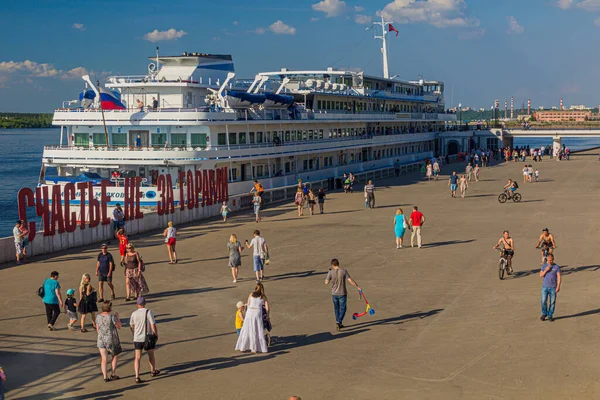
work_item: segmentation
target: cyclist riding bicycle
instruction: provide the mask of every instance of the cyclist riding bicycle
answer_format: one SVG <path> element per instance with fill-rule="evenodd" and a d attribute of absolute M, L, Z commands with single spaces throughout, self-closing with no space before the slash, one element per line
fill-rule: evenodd
<path fill-rule="evenodd" d="M 511 275 L 513 272 L 512 263 L 512 259 L 514 256 L 515 245 L 514 244 L 514 239 L 509 235 L 509 231 L 505 230 L 502 237 L 500 238 L 498 242 L 492 249 L 501 249 L 503 253 L 506 257 L 508 262 L 509 268 L 508 274 Z"/>
<path fill-rule="evenodd" d="M 542 260 L 542 265 L 546 256 L 545 252 L 547 251 L 548 254 L 553 254 L 553 251 L 556 247 L 554 236 L 549 232 L 548 228 L 544 228 L 535 247 L 540 248 L 541 246 Z"/>
<path fill-rule="evenodd" d="M 517 182 L 512 180 L 513 179 L 508 179 L 508 181 L 507 185 L 506 185 L 502 188 L 507 192 L 508 198 L 511 198 L 514 193 L 518 188 L 518 186 Z"/>

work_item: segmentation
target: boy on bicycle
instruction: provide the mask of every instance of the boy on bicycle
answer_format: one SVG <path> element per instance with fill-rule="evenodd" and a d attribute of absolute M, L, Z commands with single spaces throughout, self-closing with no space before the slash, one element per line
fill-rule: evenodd
<path fill-rule="evenodd" d="M 518 187 L 518 185 L 515 180 L 514 182 L 512 179 L 508 179 L 508 183 L 502 188 L 507 191 L 508 191 L 508 196 L 510 199 Z"/>
<path fill-rule="evenodd" d="M 510 276 L 513 272 L 512 263 L 512 258 L 514 254 L 515 247 L 513 238 L 509 236 L 509 231 L 505 230 L 502 237 L 500 238 L 498 242 L 492 249 L 499 249 L 502 245 L 502 252 L 506 255 L 508 263 L 509 269 L 508 273 Z"/>

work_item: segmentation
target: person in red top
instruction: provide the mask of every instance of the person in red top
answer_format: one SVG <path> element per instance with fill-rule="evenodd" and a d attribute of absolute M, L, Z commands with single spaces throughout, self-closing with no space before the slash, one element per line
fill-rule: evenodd
<path fill-rule="evenodd" d="M 423 214 L 419 211 L 417 206 L 413 206 L 413 211 L 410 216 L 410 224 L 412 232 L 411 237 L 411 247 L 414 247 L 414 240 L 416 235 L 418 248 L 421 248 L 422 246 L 421 228 L 424 222 L 425 222 L 425 218 Z"/>
<path fill-rule="evenodd" d="M 125 232 L 123 228 L 122 228 L 117 231 L 117 238 L 119 241 L 119 248 L 121 257 L 121 261 L 120 263 L 122 267 L 124 264 L 124 257 L 126 252 L 126 248 L 128 243 L 128 239 L 125 234 Z"/>

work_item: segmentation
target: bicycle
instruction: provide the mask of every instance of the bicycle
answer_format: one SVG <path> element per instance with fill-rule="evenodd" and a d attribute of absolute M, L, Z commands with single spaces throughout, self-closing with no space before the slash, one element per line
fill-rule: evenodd
<path fill-rule="evenodd" d="M 511 261 L 509 261 L 508 254 L 504 249 L 496 249 L 501 252 L 501 255 L 498 264 L 499 269 L 498 271 L 500 280 L 503 280 L 505 272 L 509 275 L 513 274 L 512 273 L 512 268 Z"/>
<path fill-rule="evenodd" d="M 542 265 L 546 263 L 547 263 L 547 257 L 550 253 L 549 252 L 550 247 L 544 246 L 540 247 L 536 247 L 537 250 L 542 249 L 543 251 Z"/>
<path fill-rule="evenodd" d="M 519 203 L 522 199 L 522 197 L 520 193 L 515 192 L 511 194 L 509 191 L 505 191 L 499 195 L 497 200 L 501 203 L 505 203 L 507 200 L 512 199 L 513 201 Z"/>

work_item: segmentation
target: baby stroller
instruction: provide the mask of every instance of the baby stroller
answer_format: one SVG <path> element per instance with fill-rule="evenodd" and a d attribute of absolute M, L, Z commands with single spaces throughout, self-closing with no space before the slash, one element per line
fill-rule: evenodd
<path fill-rule="evenodd" d="M 263 304 L 262 309 L 262 313 L 263 325 L 265 333 L 265 338 L 267 342 L 267 346 L 271 346 L 271 337 L 270 332 L 272 329 L 272 325 L 269 317 L 266 310 L 265 306 Z"/>

